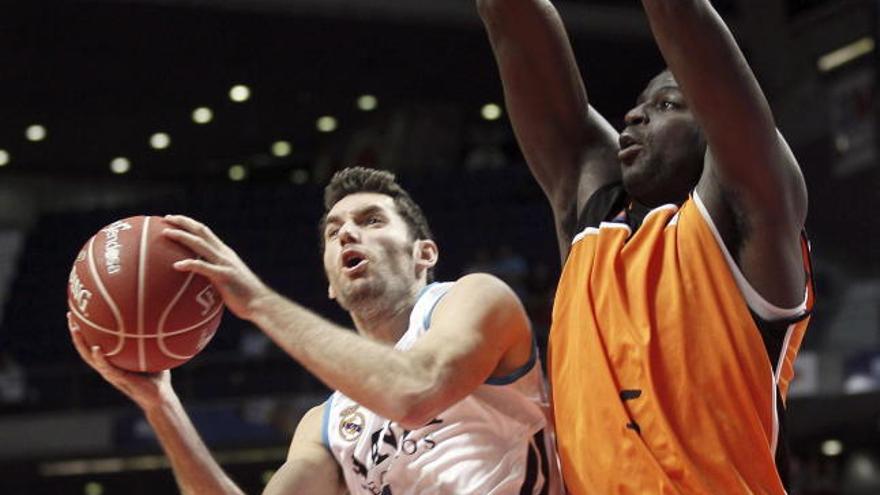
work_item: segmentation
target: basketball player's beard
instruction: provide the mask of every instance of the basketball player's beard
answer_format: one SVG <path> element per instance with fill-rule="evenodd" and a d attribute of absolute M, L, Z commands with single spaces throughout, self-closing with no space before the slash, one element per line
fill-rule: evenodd
<path fill-rule="evenodd" d="M 355 281 L 350 285 L 342 290 L 338 299 L 341 306 L 349 312 L 358 314 L 361 319 L 375 319 L 387 313 L 393 313 L 400 300 L 405 298 L 405 290 L 395 291 L 395 287 L 386 280 L 380 278 L 369 280 Z M 401 292 L 401 294 L 393 294 L 389 292 Z"/>
<path fill-rule="evenodd" d="M 342 297 L 338 298 L 339 303 L 346 311 L 358 315 L 359 319 L 366 321 L 391 318 L 398 314 L 412 303 L 417 291 L 413 291 L 413 287 L 398 279 L 390 280 L 383 278 L 375 278 L 371 280 L 362 280 L 360 284 L 351 284 L 342 291 Z"/>

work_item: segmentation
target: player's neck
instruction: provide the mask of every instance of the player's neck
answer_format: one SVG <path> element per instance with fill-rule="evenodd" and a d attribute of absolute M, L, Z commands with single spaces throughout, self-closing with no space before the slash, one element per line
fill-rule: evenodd
<path fill-rule="evenodd" d="M 352 314 L 352 318 L 359 333 L 372 339 L 388 344 L 393 345 L 401 338 L 408 328 L 410 314 L 412 306 L 406 308 L 401 308 L 393 314 L 386 314 L 386 316 L 366 319 L 359 318 L 356 314 Z"/>
<path fill-rule="evenodd" d="M 387 304 L 371 304 L 367 311 L 354 311 L 350 313 L 358 333 L 378 341 L 393 345 L 400 339 L 407 330 L 409 326 L 410 315 L 418 298 L 419 290 L 415 290 L 408 294 L 397 297 L 386 297 Z"/>

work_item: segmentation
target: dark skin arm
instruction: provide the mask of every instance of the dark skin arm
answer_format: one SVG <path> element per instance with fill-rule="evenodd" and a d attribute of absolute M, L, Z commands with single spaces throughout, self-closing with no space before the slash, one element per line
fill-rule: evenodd
<path fill-rule="evenodd" d="M 617 158 L 618 133 L 590 104 L 569 40 L 557 11 L 548 0 L 476 0 L 481 17 L 486 27 L 504 87 L 506 103 L 517 139 L 530 169 L 552 205 L 562 261 L 566 259 L 575 233 L 577 215 L 589 198 L 599 187 L 619 179 L 620 171 Z"/>
<path fill-rule="evenodd" d="M 659 48 L 707 139 L 709 150 L 697 190 L 747 280 L 769 303 L 786 308 L 795 307 L 803 301 L 805 279 L 800 240 L 807 209 L 807 194 L 802 174 L 787 145 L 778 133 L 769 105 L 743 55 L 729 30 L 708 0 L 641 0 Z"/>

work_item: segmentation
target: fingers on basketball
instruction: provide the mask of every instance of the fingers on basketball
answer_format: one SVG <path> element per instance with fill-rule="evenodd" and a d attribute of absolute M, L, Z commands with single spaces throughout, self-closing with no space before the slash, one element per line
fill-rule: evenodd
<path fill-rule="evenodd" d="M 213 264 L 201 259 L 189 259 L 178 261 L 173 265 L 175 269 L 183 271 L 190 271 L 207 278 L 216 285 L 226 281 L 231 270 L 229 267 Z"/>
<path fill-rule="evenodd" d="M 220 247 L 224 245 L 221 241 L 208 226 L 198 221 L 183 215 L 167 215 L 165 218 L 166 221 L 195 236 L 201 238 L 207 243 L 216 247 Z"/>
<path fill-rule="evenodd" d="M 194 252 L 201 257 L 211 262 L 216 262 L 217 258 L 217 250 L 204 239 L 185 230 L 177 229 L 167 229 L 162 232 L 173 240 L 180 243 Z"/>

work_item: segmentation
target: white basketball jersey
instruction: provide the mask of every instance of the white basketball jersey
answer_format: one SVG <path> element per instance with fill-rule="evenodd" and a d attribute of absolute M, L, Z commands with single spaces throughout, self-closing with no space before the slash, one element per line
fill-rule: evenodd
<path fill-rule="evenodd" d="M 441 413 L 422 428 L 409 430 L 366 409 L 338 391 L 333 393 L 325 404 L 323 426 L 324 441 L 342 468 L 350 495 L 506 495 L 510 494 L 551 495 L 562 493 L 554 436 L 550 420 L 545 381 L 534 348 L 530 362 L 507 377 L 490 379 L 465 398 Z M 431 315 L 435 306 L 454 283 L 433 283 L 423 290 L 410 316 L 409 328 L 394 348 L 406 351 L 429 330 Z"/>

